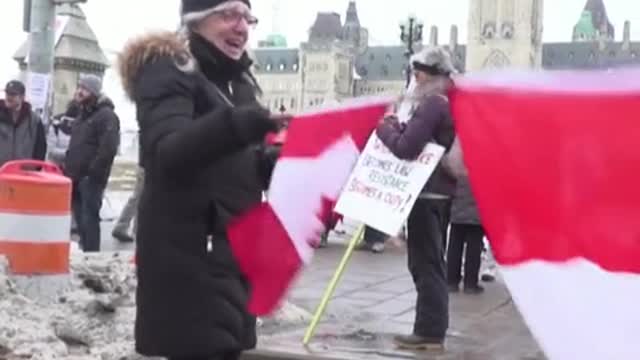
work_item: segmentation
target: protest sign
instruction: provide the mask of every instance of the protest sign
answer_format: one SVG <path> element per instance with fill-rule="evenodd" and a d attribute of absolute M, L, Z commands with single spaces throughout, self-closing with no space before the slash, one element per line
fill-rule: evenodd
<path fill-rule="evenodd" d="M 415 161 L 406 161 L 396 158 L 374 133 L 370 138 L 338 200 L 335 211 L 348 218 L 362 222 L 376 229 L 393 236 L 397 235 L 406 220 L 422 189 L 440 161 L 445 151 L 444 147 L 430 142 Z"/>

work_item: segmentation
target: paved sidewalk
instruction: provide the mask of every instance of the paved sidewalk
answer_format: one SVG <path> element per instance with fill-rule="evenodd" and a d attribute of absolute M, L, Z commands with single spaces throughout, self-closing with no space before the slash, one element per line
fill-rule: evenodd
<path fill-rule="evenodd" d="M 396 350 L 391 341 L 393 334 L 411 332 L 414 317 L 415 291 L 407 269 L 405 249 L 389 246 L 383 254 L 373 254 L 369 252 L 356 252 L 351 260 L 311 344 L 306 348 L 302 346 L 302 339 L 307 325 L 277 323 L 270 327 L 268 318 L 260 332 L 259 350 L 246 355 L 246 360 L 259 359 L 311 358 L 316 359 L 371 359 L 504 360 L 541 360 L 545 359 L 517 311 L 504 285 L 499 279 L 495 283 L 485 284 L 486 293 L 474 296 L 454 293 L 450 299 L 450 324 L 445 353 L 441 354 L 407 352 Z M 289 301 L 294 304 L 313 313 L 343 254 L 348 235 L 354 228 L 354 224 L 347 224 L 338 228 L 347 232 L 343 235 L 333 234 L 328 248 L 318 250 L 311 266 L 306 269 L 291 292 Z M 110 191 L 107 195 L 109 202 L 103 209 L 103 218 L 116 217 L 129 195 L 126 191 Z M 114 221 L 104 221 L 103 226 L 103 250 L 123 250 L 132 248 L 133 244 L 120 244 L 109 236 Z"/>
<path fill-rule="evenodd" d="M 453 294 L 450 299 L 450 327 L 447 338 L 446 350 L 444 354 L 416 353 L 396 350 L 391 341 L 393 334 L 411 332 L 414 317 L 415 291 L 406 267 L 406 256 L 404 248 L 391 248 L 381 255 L 368 252 L 356 252 L 353 257 L 312 343 L 306 349 L 301 345 L 305 327 L 290 329 L 279 329 L 268 334 L 262 334 L 259 349 L 285 352 L 299 356 L 307 355 L 313 358 L 382 358 L 490 360 L 545 359 L 516 309 L 502 281 L 486 284 L 486 293 L 478 295 Z M 344 242 L 339 239 L 326 248 L 318 251 L 312 265 L 306 270 L 291 293 L 289 300 L 313 313 L 345 249 Z"/>

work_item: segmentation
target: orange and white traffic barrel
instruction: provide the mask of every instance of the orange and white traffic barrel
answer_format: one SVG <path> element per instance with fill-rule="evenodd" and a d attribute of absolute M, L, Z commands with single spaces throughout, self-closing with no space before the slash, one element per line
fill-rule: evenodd
<path fill-rule="evenodd" d="M 15 275 L 39 276 L 50 275 L 63 275 L 69 273 L 71 213 L 71 180 L 64 176 L 56 165 L 46 162 L 27 160 L 9 162 L 0 168 L 0 254 L 8 259 L 10 272 Z"/>

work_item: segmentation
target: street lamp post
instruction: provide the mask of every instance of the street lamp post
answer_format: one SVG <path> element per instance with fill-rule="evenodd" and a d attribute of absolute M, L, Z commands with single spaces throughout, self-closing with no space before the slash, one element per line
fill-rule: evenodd
<path fill-rule="evenodd" d="M 414 14 L 411 14 L 406 21 L 400 24 L 401 36 L 400 35 L 401 40 L 407 47 L 405 54 L 408 60 L 409 60 L 414 53 L 414 44 L 422 41 L 423 25 L 422 21 L 418 20 Z M 406 75 L 406 86 L 408 86 L 410 82 L 411 76 L 411 65 L 407 60 Z"/>

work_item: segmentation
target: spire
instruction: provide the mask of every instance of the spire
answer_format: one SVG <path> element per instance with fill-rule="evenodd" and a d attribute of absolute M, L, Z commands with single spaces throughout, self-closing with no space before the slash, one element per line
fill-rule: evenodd
<path fill-rule="evenodd" d="M 363 31 L 367 31 L 361 26 L 359 19 L 355 0 L 350 0 L 346 14 L 345 22 L 342 28 L 341 39 L 353 49 L 358 49 L 362 48 L 365 44 L 366 40 L 363 36 Z"/>
<path fill-rule="evenodd" d="M 604 0 L 587 0 L 583 11 L 590 13 L 593 27 L 599 35 L 600 38 L 609 39 L 614 39 L 615 30 L 608 17 Z"/>
<path fill-rule="evenodd" d="M 279 0 L 274 0 L 272 4 L 272 31 L 271 29 L 272 34 L 280 34 L 281 32 L 280 25 L 283 20 L 282 17 L 282 12 L 281 1 Z"/>
<path fill-rule="evenodd" d="M 258 46 L 262 48 L 267 47 L 287 47 L 287 42 L 286 37 L 282 34 L 281 30 L 280 25 L 283 21 L 282 14 L 281 0 L 274 0 L 272 4 L 272 31 L 265 39 L 258 42 Z"/>
<path fill-rule="evenodd" d="M 348 24 L 352 26 L 360 26 L 360 23 L 356 6 L 356 2 L 355 0 L 351 0 L 349 3 L 346 15 L 345 24 L 346 25 Z"/>

